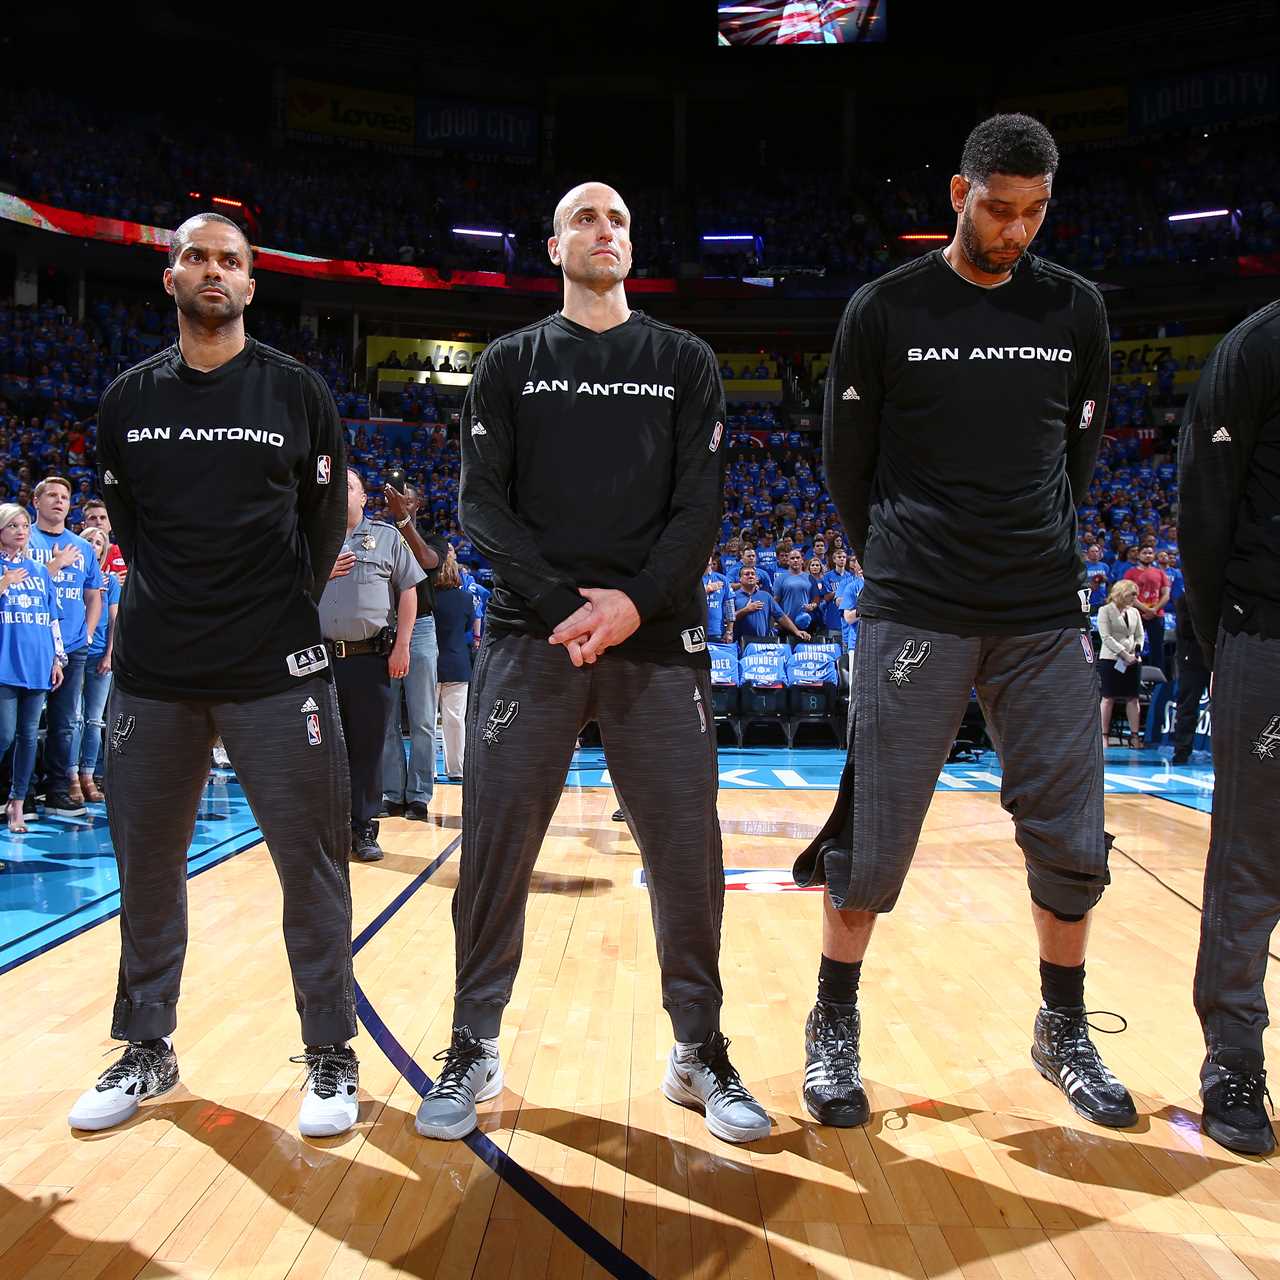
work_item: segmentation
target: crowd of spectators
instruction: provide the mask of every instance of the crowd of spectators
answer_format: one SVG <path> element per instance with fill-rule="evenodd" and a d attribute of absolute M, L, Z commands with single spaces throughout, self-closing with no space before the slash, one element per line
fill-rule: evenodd
<path fill-rule="evenodd" d="M 719 633 L 739 638 L 804 632 L 850 643 L 856 635 L 839 603 L 843 588 L 858 576 L 856 564 L 836 560 L 849 554 L 836 510 L 825 485 L 818 436 L 792 426 L 784 409 L 768 403 L 737 403 L 729 412 L 721 535 L 707 581 L 709 597 L 718 597 L 715 574 L 725 579 Z M 33 308 L 0 307 L 0 499 L 31 508 L 35 485 L 44 475 L 65 475 L 73 486 L 67 525 L 76 531 L 85 523 L 85 504 L 98 495 L 94 453 L 94 417 L 98 395 L 118 372 L 174 339 L 172 313 L 145 302 L 95 299 L 81 324 L 55 303 Z M 1171 431 L 1157 428 L 1165 415 L 1177 420 L 1176 361 L 1167 356 L 1153 373 L 1116 355 L 1106 436 L 1092 483 L 1077 508 L 1095 616 L 1114 581 L 1147 562 L 1167 575 L 1174 607 L 1182 592 L 1175 531 L 1176 469 L 1169 456 Z M 449 540 L 465 573 L 463 583 L 482 607 L 491 573 L 458 524 L 460 389 L 413 383 L 398 393 L 401 423 L 367 421 L 368 396 L 351 390 L 351 377 L 337 349 L 325 349 L 310 332 L 265 309 L 255 313 L 254 336 L 296 356 L 323 373 L 350 425 L 351 459 L 364 476 L 374 516 L 381 514 L 381 485 L 395 472 L 402 473 L 419 498 L 423 523 Z M 780 357 L 772 353 L 740 367 L 721 361 L 724 377 L 757 377 Z M 736 598 L 759 599 L 762 590 L 775 602 L 734 621 Z M 781 596 L 774 587 L 775 577 L 787 580 Z M 755 570 L 744 591 L 743 568 Z"/>
<path fill-rule="evenodd" d="M 6 111 L 0 177 L 23 197 L 83 212 L 171 227 L 218 193 L 243 202 L 255 244 L 311 255 L 534 275 L 556 274 L 545 253 L 551 210 L 574 176 L 454 159 L 421 160 L 393 154 L 336 149 L 316 143 L 253 141 L 161 116 L 124 115 L 57 94 L 10 92 L 0 97 Z M 846 278 L 872 278 L 930 246 L 901 240 L 905 233 L 947 230 L 952 223 L 945 164 L 924 165 L 893 175 L 862 173 L 844 190 L 824 176 L 769 168 L 734 184 L 699 176 L 683 206 L 669 187 L 643 179 L 624 183 L 635 226 L 635 273 L 672 276 L 681 262 L 701 260 L 708 275 L 745 275 L 788 268 Z M 1065 157 L 1037 251 L 1085 273 L 1152 262 L 1198 262 L 1271 252 L 1280 244 L 1280 163 L 1276 158 L 1276 126 L 1270 125 Z M 1233 209 L 1236 216 L 1170 224 L 1168 214 L 1217 207 Z M 502 230 L 503 239 L 455 234 L 456 227 Z M 714 234 L 750 234 L 751 242 L 706 240 Z"/>

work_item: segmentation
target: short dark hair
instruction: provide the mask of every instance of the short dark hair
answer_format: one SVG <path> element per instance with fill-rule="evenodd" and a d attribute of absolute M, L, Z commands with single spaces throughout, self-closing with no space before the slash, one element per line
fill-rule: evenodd
<path fill-rule="evenodd" d="M 347 466 L 347 472 L 356 478 L 363 492 L 367 493 L 367 486 L 363 476 L 359 469 L 354 466 Z"/>
<path fill-rule="evenodd" d="M 100 498 L 94 497 L 85 502 L 82 507 L 83 511 L 87 512 L 94 509 L 101 509 L 106 510 L 106 503 Z"/>
<path fill-rule="evenodd" d="M 253 251 L 247 235 L 243 228 L 231 219 L 215 211 L 206 211 L 194 215 L 183 222 L 171 233 L 168 254 L 168 264 L 171 268 L 176 264 L 178 257 L 190 236 L 190 229 L 198 225 L 209 222 L 221 224 L 231 227 L 241 236 L 245 244 L 249 275 L 253 274 Z"/>
<path fill-rule="evenodd" d="M 995 114 L 976 126 L 969 135 L 963 148 L 960 171 L 962 176 L 971 181 L 986 183 L 994 172 L 1025 177 L 1055 174 L 1059 163 L 1059 152 L 1053 137 L 1047 127 L 1037 119 L 1022 113 Z"/>

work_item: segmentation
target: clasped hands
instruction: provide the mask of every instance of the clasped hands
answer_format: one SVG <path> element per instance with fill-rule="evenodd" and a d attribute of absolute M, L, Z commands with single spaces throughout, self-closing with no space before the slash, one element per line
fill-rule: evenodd
<path fill-rule="evenodd" d="M 613 589 L 579 588 L 579 594 L 584 597 L 584 604 L 556 627 L 548 639 L 550 644 L 563 644 L 574 666 L 593 664 L 602 653 L 625 640 L 637 629 L 641 620 L 635 605 L 623 591 Z"/>

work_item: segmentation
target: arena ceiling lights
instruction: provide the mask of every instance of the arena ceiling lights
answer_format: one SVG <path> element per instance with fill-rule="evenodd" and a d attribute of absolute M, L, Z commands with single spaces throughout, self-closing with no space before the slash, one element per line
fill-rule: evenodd
<path fill-rule="evenodd" d="M 1224 208 L 1219 209 L 1180 213 L 1168 215 L 1168 219 L 1170 223 L 1229 216 L 1233 212 L 1229 209 Z"/>

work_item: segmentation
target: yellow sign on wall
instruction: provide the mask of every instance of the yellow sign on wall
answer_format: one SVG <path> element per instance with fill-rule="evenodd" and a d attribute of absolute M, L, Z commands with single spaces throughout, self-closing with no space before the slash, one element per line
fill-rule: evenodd
<path fill-rule="evenodd" d="M 415 106 L 413 96 L 300 79 L 289 79 L 285 93 L 285 127 L 292 131 L 349 138 L 392 145 L 411 146 L 415 139 Z"/>
<path fill-rule="evenodd" d="M 1124 357 L 1124 366 L 1113 375 L 1118 378 L 1131 373 L 1155 372 L 1162 360 L 1170 356 L 1177 361 L 1180 369 L 1186 369 L 1188 356 L 1194 356 L 1196 366 L 1200 367 L 1224 335 L 1208 334 L 1161 338 L 1149 338 L 1111 342 L 1112 357 L 1118 352 Z"/>
<path fill-rule="evenodd" d="M 1003 100 L 996 105 L 1000 111 L 1020 111 L 1033 115 L 1044 122 L 1059 143 L 1069 143 L 1115 139 L 1127 136 L 1129 125 L 1129 94 L 1127 86 L 1105 86 L 1100 88 L 1050 94 L 1020 96 Z"/>
<path fill-rule="evenodd" d="M 437 369 L 446 357 L 454 372 L 470 372 L 479 356 L 488 344 L 481 342 L 464 342 L 444 339 L 371 336 L 366 341 L 366 367 L 371 368 L 379 367 L 394 351 L 403 367 L 410 354 L 416 354 L 420 361 L 431 360 L 433 369 Z"/>

